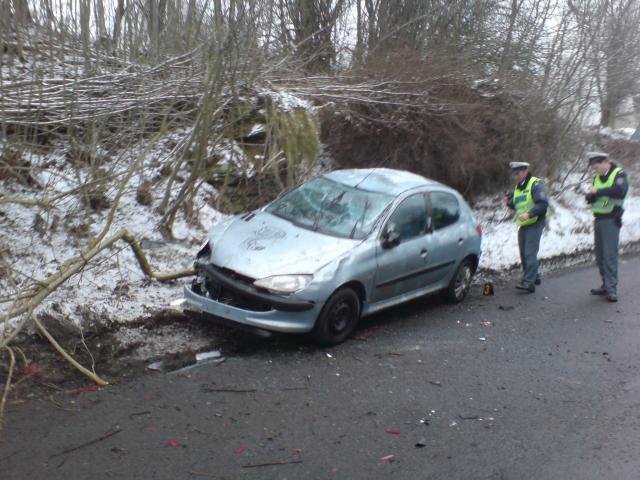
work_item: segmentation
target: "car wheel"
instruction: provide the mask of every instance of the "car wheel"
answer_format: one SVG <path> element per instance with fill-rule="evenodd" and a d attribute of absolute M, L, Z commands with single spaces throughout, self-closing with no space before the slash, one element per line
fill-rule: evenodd
<path fill-rule="evenodd" d="M 350 288 L 342 288 L 334 293 L 327 301 L 324 306 L 316 321 L 312 334 L 315 340 L 322 345 L 335 345 L 341 343 L 348 337 L 355 327 L 360 317 L 360 300 L 356 292 Z"/>
<path fill-rule="evenodd" d="M 449 285 L 444 292 L 446 300 L 452 303 L 459 303 L 465 298 L 469 290 L 474 272 L 473 265 L 470 259 L 466 258 L 461 262 Z"/>

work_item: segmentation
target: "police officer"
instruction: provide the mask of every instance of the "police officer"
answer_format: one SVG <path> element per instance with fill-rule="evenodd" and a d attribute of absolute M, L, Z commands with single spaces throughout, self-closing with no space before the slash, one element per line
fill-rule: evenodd
<path fill-rule="evenodd" d="M 606 296 L 607 301 L 617 302 L 618 253 L 619 235 L 622 224 L 623 204 L 629 188 L 627 175 L 622 169 L 609 159 L 608 154 L 603 152 L 587 152 L 588 164 L 596 173 L 593 183 L 585 197 L 591 208 L 594 215 L 594 238 L 596 261 L 602 281 L 601 287 L 592 289 L 590 294 Z"/>
<path fill-rule="evenodd" d="M 515 222 L 518 227 L 518 243 L 523 272 L 521 281 L 516 285 L 517 289 L 530 293 L 535 292 L 535 286 L 541 283 L 538 271 L 538 254 L 542 232 L 545 224 L 545 219 L 548 207 L 548 200 L 544 191 L 544 185 L 540 179 L 531 175 L 528 162 L 510 162 L 510 166 L 515 183 L 513 194 L 505 193 L 505 202 L 507 206 L 515 211 Z"/>

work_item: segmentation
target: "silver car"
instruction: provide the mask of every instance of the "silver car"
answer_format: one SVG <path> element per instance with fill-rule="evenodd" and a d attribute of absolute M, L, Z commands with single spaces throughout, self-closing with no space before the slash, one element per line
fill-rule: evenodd
<path fill-rule="evenodd" d="M 271 332 L 312 333 L 316 340 L 325 345 L 339 344 L 348 337 L 361 317 L 433 292 L 442 291 L 450 302 L 461 302 L 467 293 L 481 253 L 481 230 L 467 204 L 457 191 L 442 184 L 408 172 L 383 168 L 337 170 L 314 178 L 279 197 L 261 209 L 228 218 L 212 227 L 207 242 L 196 256 L 196 279 L 184 289 L 186 312 L 195 312 L 267 335 Z"/>

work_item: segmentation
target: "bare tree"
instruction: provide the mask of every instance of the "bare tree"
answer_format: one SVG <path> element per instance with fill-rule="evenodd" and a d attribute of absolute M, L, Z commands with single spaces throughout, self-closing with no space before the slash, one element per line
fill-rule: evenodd
<path fill-rule="evenodd" d="M 611 126 L 621 102 L 627 97 L 637 94 L 640 90 L 640 27 L 640 0 L 596 0 L 578 4 L 568 2 L 582 28 L 588 31 L 594 39 L 591 49 L 591 60 L 596 76 L 601 115 L 600 125 Z"/>
<path fill-rule="evenodd" d="M 298 56 L 303 60 L 308 71 L 321 72 L 329 72 L 335 63 L 336 50 L 333 40 L 333 29 L 345 6 L 345 0 L 281 0 L 282 12 L 286 11 L 286 19 L 282 17 L 284 29 L 289 21 L 293 31 L 293 40 L 296 46 Z"/>

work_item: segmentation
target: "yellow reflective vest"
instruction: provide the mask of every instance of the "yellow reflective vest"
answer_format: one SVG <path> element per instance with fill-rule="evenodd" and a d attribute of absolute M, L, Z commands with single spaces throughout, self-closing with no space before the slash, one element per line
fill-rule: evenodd
<path fill-rule="evenodd" d="M 598 196 L 592 205 L 592 212 L 595 214 L 607 214 L 612 212 L 616 206 L 622 207 L 625 199 L 611 198 L 607 196 Z M 594 179 L 593 184 L 594 188 L 599 189 L 609 188 L 613 187 L 616 178 L 618 174 L 623 169 L 620 167 L 616 167 L 609 175 L 606 181 L 603 182 L 598 174 Z"/>
<path fill-rule="evenodd" d="M 513 195 L 513 203 L 515 210 L 515 222 L 518 227 L 530 225 L 534 224 L 538 220 L 539 216 L 535 216 L 523 221 L 519 220 L 518 216 L 529 211 L 535 203 L 532 196 L 531 190 L 534 184 L 541 180 L 537 177 L 531 176 L 526 184 L 522 189 L 516 184 Z"/>

